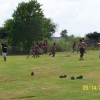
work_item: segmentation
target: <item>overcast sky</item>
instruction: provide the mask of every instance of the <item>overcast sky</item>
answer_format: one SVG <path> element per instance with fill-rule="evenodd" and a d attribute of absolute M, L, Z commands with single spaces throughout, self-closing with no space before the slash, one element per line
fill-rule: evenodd
<path fill-rule="evenodd" d="M 50 18 L 52 19 L 54 23 L 58 24 L 57 30 L 56 31 L 55 36 L 60 36 L 60 32 L 65 29 L 67 29 L 68 33 L 68 35 L 72 35 L 72 34 L 76 36 L 83 36 L 88 33 L 93 32 L 95 31 L 100 32 L 100 0 L 36 0 L 41 4 L 43 4 L 42 7 L 44 15 L 48 18 Z M 11 18 L 12 14 L 20 2 L 25 1 L 23 2 L 27 2 L 30 0 L 0 0 L 0 27 L 2 27 L 4 23 L 4 21 L 10 18 Z"/>

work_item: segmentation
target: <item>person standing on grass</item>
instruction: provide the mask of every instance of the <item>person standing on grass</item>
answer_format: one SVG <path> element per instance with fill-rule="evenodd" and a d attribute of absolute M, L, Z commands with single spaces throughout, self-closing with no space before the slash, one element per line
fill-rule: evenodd
<path fill-rule="evenodd" d="M 55 57 L 56 47 L 55 48 L 55 44 L 54 42 L 51 48 L 51 54 L 50 52 L 49 57 L 52 53 L 52 57 Z"/>
<path fill-rule="evenodd" d="M 47 52 L 47 43 L 48 45 L 47 40 L 45 40 L 46 45 L 45 52 L 46 54 Z"/>
<path fill-rule="evenodd" d="M 40 51 L 40 49 L 38 43 L 36 43 L 34 48 L 35 56 L 35 57 L 39 57 Z"/>
<path fill-rule="evenodd" d="M 75 52 L 76 44 L 76 42 L 74 40 L 72 47 L 72 53 Z"/>
<path fill-rule="evenodd" d="M 82 37 L 82 42 L 85 43 L 84 37 L 83 39 Z M 87 53 L 85 47 L 84 49 L 84 53 Z"/>
<path fill-rule="evenodd" d="M 80 53 L 80 60 L 83 60 L 84 53 L 85 51 L 86 46 L 87 47 L 86 43 L 82 41 L 82 40 L 81 38 L 79 44 L 78 42 L 78 46 Z"/>
<path fill-rule="evenodd" d="M 7 43 L 8 42 L 4 41 L 0 44 L 2 45 L 2 55 L 4 59 L 4 61 L 6 61 L 7 51 L 7 46 L 8 48 Z"/>
<path fill-rule="evenodd" d="M 47 40 L 43 40 L 42 47 L 43 45 L 43 51 L 45 55 L 47 52 Z"/>
<path fill-rule="evenodd" d="M 28 57 L 27 55 L 27 60 L 31 54 L 33 58 L 34 55 L 35 57 L 34 48 L 34 43 L 30 50 Z"/>

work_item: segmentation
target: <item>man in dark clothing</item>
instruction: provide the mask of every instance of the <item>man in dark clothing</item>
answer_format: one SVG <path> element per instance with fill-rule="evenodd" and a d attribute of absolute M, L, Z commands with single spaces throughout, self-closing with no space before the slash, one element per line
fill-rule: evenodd
<path fill-rule="evenodd" d="M 87 47 L 86 43 L 82 41 L 82 40 L 81 38 L 79 44 L 78 42 L 78 47 L 80 51 L 80 60 L 83 60 L 84 53 L 85 51 L 86 46 Z"/>
<path fill-rule="evenodd" d="M 4 57 L 4 61 L 6 61 L 7 50 L 7 46 L 8 47 L 6 42 L 5 41 L 1 43 L 2 47 L 2 56 Z"/>
<path fill-rule="evenodd" d="M 76 44 L 76 42 L 74 40 L 72 47 L 72 53 L 75 52 Z"/>

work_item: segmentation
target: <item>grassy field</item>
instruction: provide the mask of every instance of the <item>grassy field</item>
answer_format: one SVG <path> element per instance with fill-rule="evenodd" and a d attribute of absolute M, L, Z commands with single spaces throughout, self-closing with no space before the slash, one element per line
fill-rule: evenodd
<path fill-rule="evenodd" d="M 48 56 L 49 55 L 42 55 L 38 58 L 35 58 L 29 57 L 29 59 L 25 58 L 28 56 L 8 56 L 6 62 L 4 62 L 2 57 L 0 55 L 0 100 L 100 100 L 100 58 L 98 58 L 98 51 L 87 51 L 86 55 L 85 53 L 84 59 L 83 61 L 79 61 L 79 54 L 73 53 L 75 54 L 71 54 L 68 52 L 56 53 L 56 57 L 53 58 Z M 75 80 L 71 80 L 70 77 L 73 76 L 76 78 L 78 75 L 82 75 L 85 77 L 84 78 L 80 80 L 76 79 Z M 67 74 L 67 78 L 59 78 L 60 75 L 65 75 L 63 74 Z M 34 72 L 35 76 L 31 76 L 31 72 Z"/>

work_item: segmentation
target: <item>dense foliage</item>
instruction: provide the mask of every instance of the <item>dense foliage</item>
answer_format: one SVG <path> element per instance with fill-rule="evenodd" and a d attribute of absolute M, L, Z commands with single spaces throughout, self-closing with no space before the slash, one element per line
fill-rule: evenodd
<path fill-rule="evenodd" d="M 100 33 L 96 32 L 92 32 L 94 33 L 89 33 L 85 36 L 91 40 L 97 40 L 97 42 L 100 38 Z"/>
<path fill-rule="evenodd" d="M 12 15 L 12 19 L 10 19 L 6 20 L 4 26 L 5 32 L 6 32 L 8 37 L 7 37 L 9 44 L 13 47 L 14 51 L 17 50 L 21 50 L 27 52 L 30 47 L 33 43 L 35 40 L 35 42 L 38 41 L 43 40 L 45 38 L 50 38 L 53 34 L 55 32 L 56 26 L 52 21 L 50 18 L 45 18 L 45 17 L 41 8 L 42 5 L 40 4 L 35 0 L 30 0 L 29 2 L 25 2 L 19 3 L 18 7 L 17 8 Z"/>

